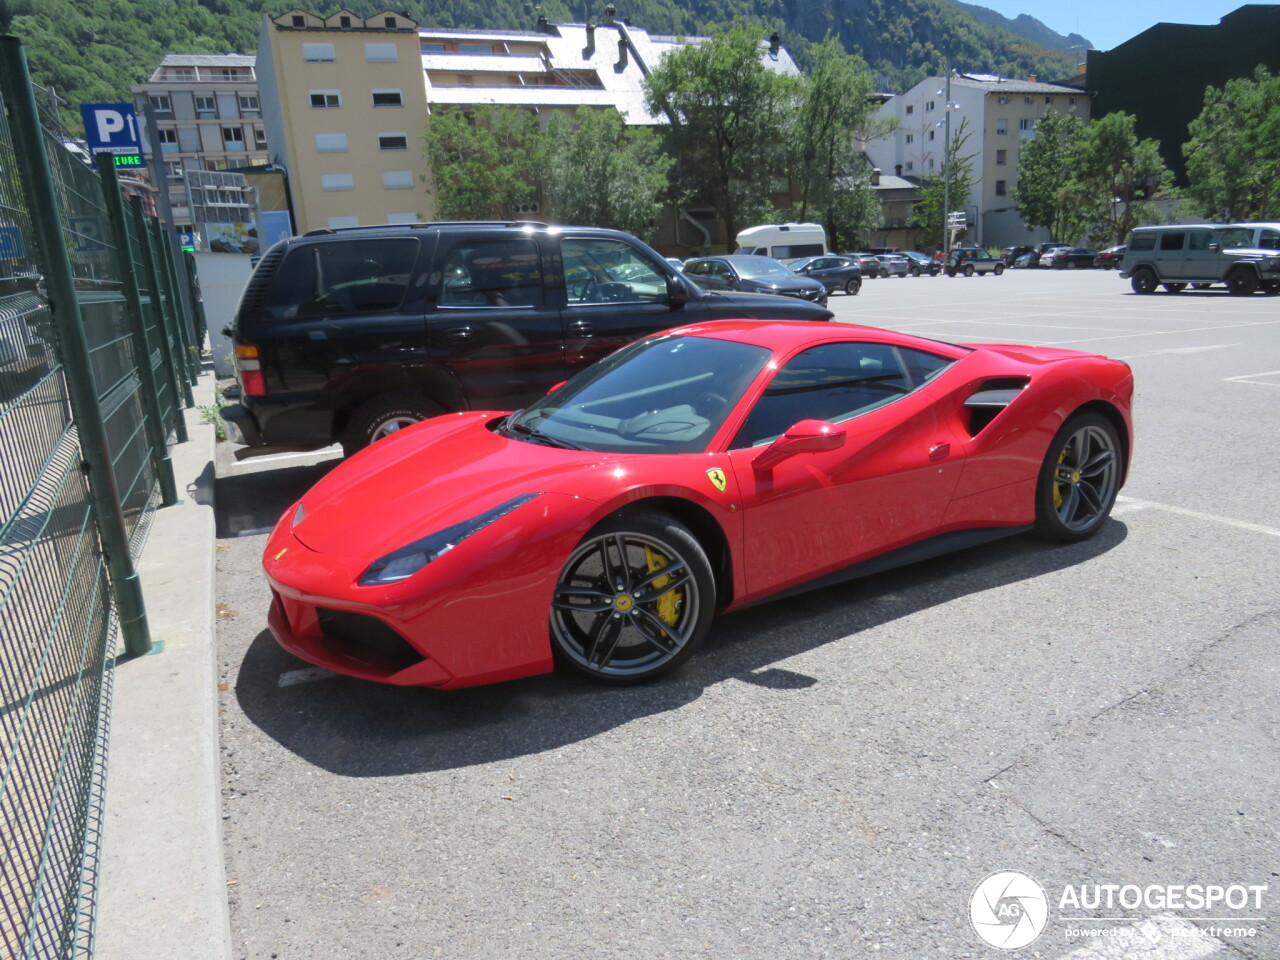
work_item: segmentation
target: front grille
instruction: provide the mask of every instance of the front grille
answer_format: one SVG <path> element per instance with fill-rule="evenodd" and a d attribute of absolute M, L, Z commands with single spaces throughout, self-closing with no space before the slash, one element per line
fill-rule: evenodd
<path fill-rule="evenodd" d="M 422 662 L 425 658 L 391 627 L 376 618 L 367 615 L 321 607 L 317 609 L 317 616 L 322 633 L 326 639 L 340 648 L 346 648 L 373 655 L 399 670 Z"/>

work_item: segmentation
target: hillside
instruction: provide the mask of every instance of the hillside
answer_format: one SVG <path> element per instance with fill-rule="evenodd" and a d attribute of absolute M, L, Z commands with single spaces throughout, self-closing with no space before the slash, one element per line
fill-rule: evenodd
<path fill-rule="evenodd" d="M 966 3 L 956 0 L 956 5 L 968 12 L 981 22 L 1002 28 L 1027 39 L 1043 48 L 1066 53 L 1074 57 L 1093 46 L 1086 38 L 1074 32 L 1065 36 L 1058 34 L 1036 18 L 1023 13 L 1012 20 L 997 12 L 976 4 Z"/>
<path fill-rule="evenodd" d="M 781 31 L 786 44 L 803 66 L 812 44 L 833 32 L 851 52 L 860 52 L 870 64 L 882 89 L 903 89 L 929 74 L 940 72 L 948 60 L 960 70 L 1019 76 L 1035 73 L 1046 79 L 1070 75 L 1073 63 L 1060 51 L 1047 49 L 1053 35 L 1030 40 L 994 23 L 985 23 L 955 0 L 746 0 L 615 0 L 619 15 L 654 33 L 675 34 L 709 33 L 742 17 Z M 0 27 L 11 18 L 8 32 L 23 38 L 36 82 L 53 86 L 69 104 L 130 99 L 129 86 L 142 80 L 166 52 L 255 52 L 262 10 L 283 13 L 291 4 L 266 0 L 0 0 Z M 426 25 L 447 28 L 530 28 L 535 15 L 526 0 L 397 0 L 393 5 Z M 585 3 L 547 0 L 540 7 L 551 21 L 582 21 Z M 391 0 L 350 0 L 348 6 L 357 14 L 370 15 L 387 8 Z M 337 9 L 336 1 L 315 8 L 327 14 Z M 597 17 L 604 4 L 597 2 L 590 7 Z"/>

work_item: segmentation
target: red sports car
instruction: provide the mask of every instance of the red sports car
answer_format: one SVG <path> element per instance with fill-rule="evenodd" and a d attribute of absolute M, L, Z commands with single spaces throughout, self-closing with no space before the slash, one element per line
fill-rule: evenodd
<path fill-rule="evenodd" d="M 676 667 L 693 653 L 717 613 L 1027 530 L 1063 542 L 1086 538 L 1102 526 L 1125 479 L 1131 447 L 1132 372 L 1125 363 L 1067 349 L 997 345 L 955 345 L 853 325 L 719 320 L 641 339 L 593 365 L 522 412 L 460 412 L 416 424 L 346 460 L 283 515 L 269 541 L 263 562 L 274 594 L 269 627 L 287 651 L 335 671 L 392 684 L 462 687 L 548 672 L 557 661 L 607 682 L 641 681 Z"/>

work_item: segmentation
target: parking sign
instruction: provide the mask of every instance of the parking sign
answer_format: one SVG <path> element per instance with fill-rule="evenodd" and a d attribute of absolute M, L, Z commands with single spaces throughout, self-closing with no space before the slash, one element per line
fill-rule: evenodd
<path fill-rule="evenodd" d="M 96 104 L 82 104 L 80 108 L 90 153 L 108 152 L 116 156 L 116 165 L 133 168 L 143 166 L 139 127 L 134 105 L 127 103 L 100 103 Z"/>

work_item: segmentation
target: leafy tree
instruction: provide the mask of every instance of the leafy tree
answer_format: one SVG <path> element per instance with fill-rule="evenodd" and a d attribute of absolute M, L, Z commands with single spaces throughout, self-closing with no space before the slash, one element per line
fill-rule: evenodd
<path fill-rule="evenodd" d="M 761 61 L 762 30 L 740 25 L 699 45 L 687 45 L 667 55 L 646 79 L 646 98 L 650 111 L 666 113 L 671 122 L 669 142 L 680 158 L 678 173 L 690 195 L 711 205 L 725 225 L 731 241 L 744 224 L 765 218 L 771 209 L 771 184 L 785 172 L 785 152 L 780 143 L 796 85 L 795 79 L 768 70 Z"/>
<path fill-rule="evenodd" d="M 446 219 L 498 219 L 507 217 L 515 205 L 534 199 L 545 165 L 547 138 L 540 130 L 537 117 L 527 111 L 508 107 L 479 107 L 468 110 L 437 110 L 432 116 L 422 136 L 435 178 L 438 215 Z"/>
<path fill-rule="evenodd" d="M 667 188 L 672 158 L 662 153 L 660 139 L 648 128 L 627 129 L 617 111 L 580 107 L 572 120 L 560 113 L 547 128 L 551 142 L 547 194 L 552 213 L 560 222 L 616 228 L 647 238 L 654 234 Z"/>
<path fill-rule="evenodd" d="M 1083 221 L 1095 225 L 1090 233 L 1091 240 L 1098 245 L 1121 244 L 1135 225 L 1159 221 L 1155 202 L 1171 196 L 1173 179 L 1160 154 L 1158 141 L 1151 139 L 1139 140 L 1135 132 L 1135 117 L 1120 110 L 1096 120 L 1083 129 L 1074 158 L 1074 182 L 1079 191 L 1081 217 Z"/>
<path fill-rule="evenodd" d="M 1252 79 L 1230 79 L 1221 90 L 1211 86 L 1205 91 L 1203 112 L 1188 125 L 1190 140 L 1182 145 L 1189 180 L 1188 195 L 1203 216 L 1213 221 L 1280 220 L 1280 76 L 1273 76 L 1262 66 L 1258 66 Z"/>
<path fill-rule="evenodd" d="M 1036 136 L 1023 146 L 1018 165 L 1018 184 L 1012 194 L 1027 225 L 1047 227 L 1051 237 L 1076 241 L 1090 224 L 1081 218 L 1089 208 L 1074 182 L 1074 173 L 1084 127 L 1083 122 L 1073 114 L 1050 110 L 1036 123 Z"/>
<path fill-rule="evenodd" d="M 963 152 L 970 135 L 965 117 L 952 133 L 943 167 L 944 175 L 924 179 L 914 211 L 913 223 L 920 231 L 921 244 L 926 247 L 942 245 L 945 231 L 945 222 L 948 211 L 945 205 L 948 193 L 952 210 L 964 209 L 973 186 L 973 155 L 964 156 Z M 949 191 L 947 185 L 947 172 L 949 166 Z"/>
<path fill-rule="evenodd" d="M 865 167 L 860 173 L 853 173 L 840 177 L 830 195 L 824 218 L 830 246 L 833 250 L 850 249 L 863 249 L 869 245 L 874 232 L 884 221 L 880 199 L 871 183 L 869 173 Z"/>

